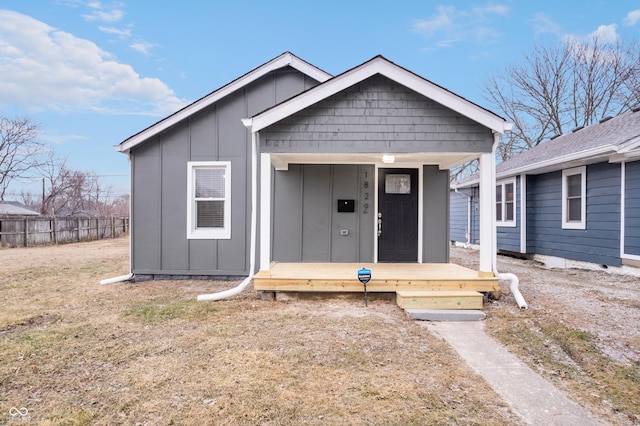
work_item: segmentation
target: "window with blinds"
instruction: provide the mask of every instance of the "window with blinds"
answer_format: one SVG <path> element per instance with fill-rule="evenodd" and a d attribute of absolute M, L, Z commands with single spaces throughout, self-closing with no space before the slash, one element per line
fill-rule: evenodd
<path fill-rule="evenodd" d="M 188 162 L 188 169 L 189 176 L 188 183 L 189 203 L 188 238 L 217 239 L 230 238 L 230 162 Z"/>

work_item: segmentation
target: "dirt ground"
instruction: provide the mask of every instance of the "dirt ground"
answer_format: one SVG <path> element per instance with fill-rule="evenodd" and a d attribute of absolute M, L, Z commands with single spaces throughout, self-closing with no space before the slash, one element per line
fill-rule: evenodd
<path fill-rule="evenodd" d="M 528 309 L 537 316 L 551 316 L 572 327 L 587 331 L 595 337 L 598 347 L 609 356 L 622 363 L 633 364 L 640 364 L 640 278 L 636 276 L 611 273 L 604 270 L 560 269 L 549 269 L 536 261 L 517 259 L 505 256 L 498 256 L 498 271 L 505 273 L 514 273 L 519 279 L 521 292 L 528 304 Z M 473 268 L 477 268 L 477 253 L 466 249 L 453 247 L 451 251 L 452 261 Z M 491 308 L 517 310 L 517 305 L 510 292 L 507 283 L 501 283 L 504 299 L 490 304 L 488 312 L 490 318 Z"/>
<path fill-rule="evenodd" d="M 196 295 L 229 288 L 235 284 L 209 281 L 165 281 L 99 286 L 99 280 L 128 273 L 128 238 L 112 240 L 38 248 L 0 249 L 0 408 L 0 424 L 11 424 L 20 419 L 43 425 L 75 424 L 245 424 L 249 425 L 328 424 L 474 424 L 517 425 L 523 423 L 480 377 L 476 376 L 445 343 L 405 316 L 392 300 L 373 297 L 366 309 L 361 297 L 264 302 L 251 288 L 235 298 L 217 302 L 195 302 Z M 502 299 L 485 302 L 486 330 L 606 424 L 634 425 L 640 423 L 640 359 L 640 280 L 599 272 L 546 270 L 534 262 L 499 257 L 499 269 L 520 276 L 522 293 L 531 308 L 520 310 L 505 286 Z M 468 267 L 477 264 L 476 253 L 452 247 L 452 259 Z"/>

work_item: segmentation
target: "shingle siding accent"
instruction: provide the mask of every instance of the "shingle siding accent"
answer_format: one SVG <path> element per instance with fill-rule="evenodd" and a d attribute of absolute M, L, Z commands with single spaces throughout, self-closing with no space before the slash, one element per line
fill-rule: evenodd
<path fill-rule="evenodd" d="M 261 134 L 261 149 L 265 152 L 414 152 L 490 152 L 493 138 L 490 130 L 457 113 L 382 76 L 374 76 L 356 85 L 263 130 Z"/>

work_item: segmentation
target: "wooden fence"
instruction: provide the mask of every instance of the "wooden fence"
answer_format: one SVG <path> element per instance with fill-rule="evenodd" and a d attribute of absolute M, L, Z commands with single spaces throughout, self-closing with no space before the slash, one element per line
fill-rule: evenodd
<path fill-rule="evenodd" d="M 129 217 L 96 218 L 92 217 L 6 217 L 0 217 L 0 247 L 22 247 L 57 244 L 113 238 L 127 234 L 129 230 Z"/>

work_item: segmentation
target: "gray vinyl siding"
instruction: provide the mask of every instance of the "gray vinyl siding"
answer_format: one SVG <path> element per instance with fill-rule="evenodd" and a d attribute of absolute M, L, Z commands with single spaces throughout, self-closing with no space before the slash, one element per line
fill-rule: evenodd
<path fill-rule="evenodd" d="M 626 163 L 625 168 L 625 231 L 624 254 L 631 255 L 640 256 L 640 160 L 634 162 Z"/>
<path fill-rule="evenodd" d="M 457 113 L 382 76 L 374 76 L 299 112 L 261 131 L 261 151 L 276 153 L 287 152 L 310 153 L 319 151 L 329 153 L 358 152 L 362 153 L 397 152 L 491 152 L 493 137 L 491 130 Z"/>
<path fill-rule="evenodd" d="M 620 164 L 599 163 L 587 166 L 586 211 L 586 230 L 562 229 L 562 171 L 535 176 L 530 176 L 528 180 L 527 229 L 527 252 L 613 266 L 619 266 L 621 262 L 619 254 L 620 246 Z"/>
<path fill-rule="evenodd" d="M 521 215 L 521 201 L 520 199 L 521 183 L 519 175 L 516 179 L 516 183 L 515 213 L 516 227 L 504 226 L 496 226 L 497 244 L 498 251 L 499 250 L 519 253 L 521 249 L 520 245 Z"/>
<path fill-rule="evenodd" d="M 447 263 L 449 259 L 449 170 L 441 170 L 436 166 L 423 166 L 423 173 L 423 256 L 422 261 L 425 263 Z"/>
<path fill-rule="evenodd" d="M 241 276 L 249 273 L 251 173 L 251 136 L 240 120 L 274 105 L 280 101 L 314 86 L 318 83 L 289 67 L 274 72 L 233 93 L 132 150 L 132 223 L 133 247 L 132 254 L 133 272 L 142 275 L 202 275 Z M 230 161 L 232 174 L 231 239 L 211 240 L 187 239 L 187 161 Z"/>
<path fill-rule="evenodd" d="M 275 171 L 273 201 L 273 221 L 272 256 L 274 261 L 290 262 L 373 262 L 373 236 L 374 230 L 373 191 L 375 187 L 373 183 L 374 169 L 373 165 L 306 165 L 292 164 L 287 171 Z M 339 199 L 355 199 L 355 213 L 337 212 L 337 203 Z M 344 236 L 340 234 L 341 229 L 348 231 L 348 235 Z M 364 199 L 370 197 L 370 201 Z"/>

